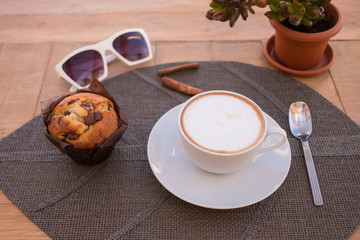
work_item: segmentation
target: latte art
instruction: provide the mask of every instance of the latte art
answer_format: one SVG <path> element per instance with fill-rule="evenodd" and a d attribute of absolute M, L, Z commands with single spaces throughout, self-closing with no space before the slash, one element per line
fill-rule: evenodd
<path fill-rule="evenodd" d="M 264 134 L 265 125 L 265 121 L 261 112 L 252 102 L 245 98 L 227 93 L 212 93 L 205 94 L 195 99 L 188 104 L 184 110 L 181 117 L 181 126 L 186 136 L 195 144 L 201 148 L 214 152 L 223 153 L 234 153 L 243 151 L 252 147 L 259 141 Z"/>

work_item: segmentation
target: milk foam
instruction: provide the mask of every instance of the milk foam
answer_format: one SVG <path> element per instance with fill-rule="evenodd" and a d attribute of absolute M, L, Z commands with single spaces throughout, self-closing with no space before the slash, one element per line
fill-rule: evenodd
<path fill-rule="evenodd" d="M 264 126 L 260 115 L 249 102 L 229 94 L 220 94 L 216 93 L 202 96 L 188 105 L 183 114 L 182 119 L 182 123 L 185 134 L 196 144 L 210 151 L 230 153 L 231 152 L 238 152 L 250 147 L 262 137 Z"/>

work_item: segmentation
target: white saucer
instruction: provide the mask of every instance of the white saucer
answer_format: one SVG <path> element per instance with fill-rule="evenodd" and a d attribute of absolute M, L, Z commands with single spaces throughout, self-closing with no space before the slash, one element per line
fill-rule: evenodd
<path fill-rule="evenodd" d="M 257 156 L 253 161 L 237 172 L 229 174 L 221 175 L 209 173 L 201 169 L 194 165 L 181 144 L 177 127 L 177 116 L 181 106 L 179 105 L 170 110 L 161 117 L 154 126 L 149 136 L 147 152 L 150 165 L 153 172 L 161 184 L 170 192 L 181 199 L 190 203 L 203 207 L 217 209 L 229 209 L 243 207 L 256 203 L 266 198 L 278 189 L 285 179 L 290 168 L 291 160 L 291 155 L 290 146 L 288 141 L 278 149 Z M 265 114 L 270 126 L 279 126 L 271 117 Z"/>

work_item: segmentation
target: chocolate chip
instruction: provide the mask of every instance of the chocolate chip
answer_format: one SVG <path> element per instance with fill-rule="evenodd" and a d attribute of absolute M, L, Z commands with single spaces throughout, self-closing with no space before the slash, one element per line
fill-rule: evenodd
<path fill-rule="evenodd" d="M 94 113 L 94 117 L 96 121 L 100 121 L 102 118 L 102 113 L 98 111 L 95 111 Z"/>
<path fill-rule="evenodd" d="M 79 137 L 79 135 L 75 133 L 68 133 L 67 138 L 70 140 L 77 140 Z"/>
<path fill-rule="evenodd" d="M 96 121 L 95 117 L 93 113 L 89 113 L 84 119 L 86 124 L 89 125 L 91 125 L 95 123 Z"/>
<path fill-rule="evenodd" d="M 88 101 L 84 101 L 81 105 L 85 110 L 87 110 L 88 113 L 93 111 L 94 109 L 94 107 L 92 103 Z"/>
<path fill-rule="evenodd" d="M 68 103 L 68 105 L 72 104 L 77 101 L 81 99 L 78 98 L 74 98 L 76 99 L 70 99 Z"/>
<path fill-rule="evenodd" d="M 64 113 L 65 116 L 67 116 L 71 114 L 72 113 L 68 110 L 67 109 Z"/>
<path fill-rule="evenodd" d="M 85 108 L 90 108 L 92 104 L 90 103 L 92 102 L 85 101 L 80 105 Z"/>
<path fill-rule="evenodd" d="M 58 119 L 58 123 L 60 126 L 60 124 L 62 117 L 61 115 Z"/>

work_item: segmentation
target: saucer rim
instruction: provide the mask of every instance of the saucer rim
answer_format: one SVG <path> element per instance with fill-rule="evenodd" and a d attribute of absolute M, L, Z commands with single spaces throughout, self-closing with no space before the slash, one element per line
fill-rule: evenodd
<path fill-rule="evenodd" d="M 264 46 L 264 53 L 267 59 L 271 64 L 273 66 L 277 69 L 281 71 L 297 77 L 309 77 L 320 74 L 321 73 L 329 69 L 332 65 L 334 61 L 334 53 L 332 48 L 328 43 L 327 45 L 324 53 L 322 57 L 320 58 L 324 58 L 327 59 L 327 64 L 319 68 L 307 70 L 299 70 L 290 68 L 282 64 L 279 60 L 275 59 L 270 55 L 271 51 L 274 51 L 275 39 L 275 35 L 272 35 L 266 42 Z"/>
<path fill-rule="evenodd" d="M 191 204 L 202 207 L 210 209 L 233 209 L 245 207 L 249 206 L 264 200 L 277 191 L 284 182 L 288 175 L 290 170 L 291 164 L 291 158 L 292 160 L 290 145 L 288 139 L 285 144 L 287 145 L 288 154 L 283 158 L 289 158 L 286 162 L 288 166 L 287 167 L 283 174 L 282 179 L 277 182 L 273 184 L 272 188 L 267 193 L 253 201 L 249 201 L 249 202 L 245 204 L 243 203 L 239 203 L 231 205 L 213 205 L 210 203 L 205 204 L 200 202 L 195 201 L 187 198 L 182 194 L 178 190 L 174 189 L 161 178 L 156 172 L 153 165 L 154 161 L 150 160 L 150 149 L 151 141 L 153 133 L 161 120 L 169 115 L 174 111 L 173 115 L 179 112 L 182 104 L 179 104 L 169 110 L 164 114 L 160 117 L 153 127 L 149 135 L 147 146 L 148 161 L 151 169 L 156 178 L 164 188 L 165 188 L 171 193 L 180 199 Z M 209 173 L 203 170 L 200 170 L 208 174 L 215 176 L 218 175 L 228 175 L 237 174 L 237 172 L 226 174 L 217 174 Z M 269 118 L 273 121 L 278 125 L 276 121 L 266 113 L 264 112 L 265 117 Z M 193 168 L 198 168 L 193 162 L 192 164 Z M 181 136 L 175 136 L 179 138 Z"/>

